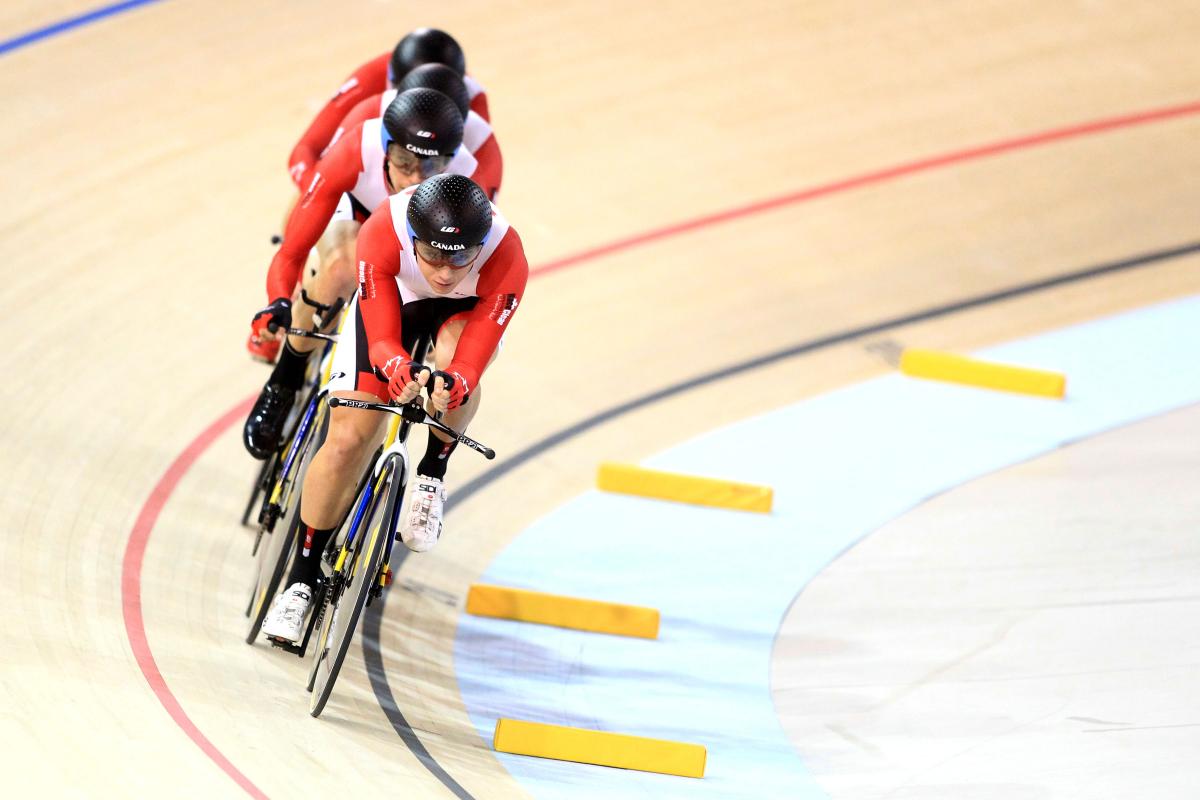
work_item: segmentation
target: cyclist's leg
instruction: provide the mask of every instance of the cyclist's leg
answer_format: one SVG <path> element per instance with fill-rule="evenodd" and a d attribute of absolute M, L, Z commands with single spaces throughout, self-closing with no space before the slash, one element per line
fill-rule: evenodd
<path fill-rule="evenodd" d="M 263 458 L 278 447 L 284 424 L 297 392 L 303 385 L 308 358 L 321 342 L 313 338 L 288 337 L 270 377 L 264 386 L 247 419 L 244 429 L 244 439 L 247 449 L 257 457 Z M 352 294 L 355 286 L 354 251 L 359 224 L 354 218 L 350 202 L 346 197 L 318 244 L 319 259 L 315 273 L 306 271 L 303 281 L 304 292 L 315 302 L 330 305 Z M 293 305 L 293 327 L 313 328 L 314 306 L 300 300 Z M 327 330 L 337 324 L 335 320 L 323 320 Z"/>
<path fill-rule="evenodd" d="M 314 457 L 305 479 L 301 496 L 301 517 L 304 523 L 319 529 L 333 528 L 341 521 L 351 503 L 358 479 L 381 440 L 387 419 L 383 412 L 370 412 L 342 407 L 331 410 L 329 430 L 325 442 Z M 333 396 L 379 403 L 380 399 L 375 393 L 359 391 L 337 391 Z"/>
<path fill-rule="evenodd" d="M 355 220 L 337 215 L 317 243 L 318 267 L 304 276 L 303 285 L 305 293 L 315 302 L 325 305 L 333 305 L 339 298 L 347 303 L 356 286 L 355 251 L 357 236 L 361 224 Z M 314 323 L 315 307 L 302 301 L 293 307 L 293 327 L 311 329 Z M 316 339 L 296 337 L 288 337 L 288 343 L 294 352 L 304 354 L 316 349 L 321 343 Z M 336 324 L 336 320 L 322 320 L 327 331 Z"/>
<path fill-rule="evenodd" d="M 365 469 L 385 430 L 386 415 L 380 413 L 344 408 L 330 409 L 329 425 L 324 442 L 310 462 L 301 490 L 296 551 L 283 593 L 276 599 L 262 627 L 267 635 L 295 642 L 302 636 L 303 624 L 320 571 L 321 555 L 352 502 L 358 479 Z M 370 370 L 367 354 L 358 352 L 356 336 L 352 332 L 340 342 L 335 353 L 329 387 L 331 395 L 345 398 L 378 401 L 387 395 L 384 386 L 371 372 L 359 373 L 360 368 Z"/>
<path fill-rule="evenodd" d="M 331 410 L 329 428 L 325 441 L 313 458 L 301 489 L 299 527 L 295 542 L 296 550 L 288 576 L 283 585 L 287 587 L 273 605 L 263 625 L 263 631 L 269 635 L 295 642 L 302 636 L 303 622 L 320 574 L 320 558 L 336 528 L 352 502 L 358 478 L 366 467 L 385 429 L 382 413 L 341 408 Z M 377 401 L 378 397 L 371 393 L 350 391 L 335 393 L 340 397 Z"/>

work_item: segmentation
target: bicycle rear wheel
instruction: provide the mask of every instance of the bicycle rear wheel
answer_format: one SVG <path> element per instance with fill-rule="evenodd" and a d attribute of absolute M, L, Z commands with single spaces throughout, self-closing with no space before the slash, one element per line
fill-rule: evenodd
<path fill-rule="evenodd" d="M 281 583 L 295 551 L 295 540 L 299 530 L 300 499 L 299 492 L 294 492 L 282 520 L 282 528 L 277 524 L 262 532 L 263 541 L 259 543 L 256 558 L 256 570 L 248 612 L 250 622 L 245 639 L 246 643 L 253 645 L 258 636 L 272 599 L 281 589 Z M 317 407 L 317 416 L 305 437 L 309 440 L 302 444 L 301 455 L 289 478 L 298 487 L 302 484 L 312 458 L 325 438 L 328 424 L 328 414 L 325 407 Z M 323 403 L 323 398 L 314 398 L 314 402 Z"/>
<path fill-rule="evenodd" d="M 311 689 L 310 714 L 315 718 L 322 713 L 331 695 L 371 590 L 378 580 L 384 557 L 393 540 L 403 498 L 405 479 L 403 459 L 393 455 L 385 465 L 372 505 L 371 513 L 364 516 L 355 539 L 355 546 L 340 574 L 335 572 L 333 585 L 324 608 L 309 681 Z"/>
<path fill-rule="evenodd" d="M 278 454 L 274 454 L 269 458 L 264 460 L 254 482 L 251 494 L 244 509 L 241 519 L 241 525 L 250 527 L 250 519 L 260 497 L 264 491 L 265 487 L 274 481 L 269 479 L 269 475 L 277 463 L 279 458 Z"/>

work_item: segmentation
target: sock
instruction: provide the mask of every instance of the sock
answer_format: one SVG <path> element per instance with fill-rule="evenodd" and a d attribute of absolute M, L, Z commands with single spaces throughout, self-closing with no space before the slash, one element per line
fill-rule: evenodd
<path fill-rule="evenodd" d="M 334 529 L 316 529 L 300 521 L 296 544 L 296 553 L 285 585 L 289 586 L 296 582 L 304 583 L 314 588 L 320 575 L 320 558 L 332 534 Z"/>
<path fill-rule="evenodd" d="M 441 480 L 445 477 L 449 457 L 457 445 L 457 441 L 446 442 L 435 436 L 431 429 L 428 435 L 427 451 L 417 466 L 417 474 Z"/>
<path fill-rule="evenodd" d="M 289 342 L 285 342 L 268 383 L 274 384 L 296 390 L 302 388 L 309 352 L 300 353 L 294 350 Z"/>

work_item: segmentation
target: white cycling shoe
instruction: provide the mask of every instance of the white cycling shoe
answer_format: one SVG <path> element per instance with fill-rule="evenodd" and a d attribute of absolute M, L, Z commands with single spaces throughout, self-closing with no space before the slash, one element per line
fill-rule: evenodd
<path fill-rule="evenodd" d="M 408 514 L 400 532 L 403 543 L 412 551 L 423 552 L 430 550 L 436 545 L 442 531 L 442 516 L 446 494 L 443 480 L 417 475 L 412 489 Z"/>
<path fill-rule="evenodd" d="M 262 631 L 265 636 L 295 643 L 301 639 L 305 615 L 311 602 L 312 594 L 311 588 L 306 584 L 297 582 L 288 587 L 285 591 L 276 597 L 262 624 Z"/>

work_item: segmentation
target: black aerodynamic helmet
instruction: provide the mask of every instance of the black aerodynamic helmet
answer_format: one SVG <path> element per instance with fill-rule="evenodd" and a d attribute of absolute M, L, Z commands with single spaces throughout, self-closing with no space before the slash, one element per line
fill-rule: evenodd
<path fill-rule="evenodd" d="M 381 138 L 385 154 L 390 143 L 394 142 L 419 157 L 450 157 L 461 144 L 463 133 L 463 119 L 453 100 L 440 92 L 430 89 L 419 88 L 400 92 L 387 107 L 382 117 Z"/>
<path fill-rule="evenodd" d="M 446 32 L 433 28 L 420 28 L 409 33 L 396 45 L 389 63 L 388 77 L 393 86 L 415 67 L 428 63 L 442 63 L 454 69 L 460 76 L 465 75 L 465 56 L 457 41 Z"/>
<path fill-rule="evenodd" d="M 478 252 L 478 248 L 486 242 L 491 230 L 493 213 L 491 204 L 485 192 L 469 178 L 455 174 L 442 174 L 427 179 L 418 186 L 410 200 L 407 211 L 407 227 L 411 237 L 435 248 L 446 256 L 446 261 L 468 263 Z"/>
<path fill-rule="evenodd" d="M 468 90 L 461 76 L 451 68 L 443 64 L 430 63 L 416 67 L 407 73 L 397 86 L 398 90 L 402 92 L 409 89 L 418 88 L 432 89 L 443 93 L 453 100 L 465 120 L 469 112 L 470 98 Z"/>

